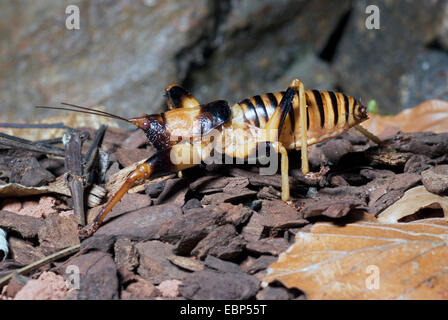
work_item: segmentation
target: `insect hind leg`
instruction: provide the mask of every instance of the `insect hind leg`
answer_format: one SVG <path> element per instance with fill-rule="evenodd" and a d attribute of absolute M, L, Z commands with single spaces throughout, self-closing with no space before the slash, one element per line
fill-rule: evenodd
<path fill-rule="evenodd" d="M 106 216 L 110 213 L 113 208 L 130 189 L 144 181 L 146 179 L 153 178 L 186 169 L 198 165 L 193 161 L 188 160 L 185 162 L 176 161 L 175 157 L 175 153 L 185 152 L 188 157 L 195 151 L 193 146 L 189 144 L 183 144 L 181 145 L 176 145 L 167 149 L 161 150 L 151 157 L 147 159 L 144 163 L 139 164 L 135 170 L 130 173 L 125 181 L 118 191 L 113 196 L 103 207 L 95 218 L 93 222 L 80 230 L 79 235 L 82 239 L 91 236 L 100 226 L 103 222 Z"/>
<path fill-rule="evenodd" d="M 190 92 L 179 85 L 175 84 L 170 84 L 165 91 L 165 95 L 167 98 L 167 104 L 169 109 L 182 108 L 191 108 L 199 106 L 200 104 L 193 96 Z"/>

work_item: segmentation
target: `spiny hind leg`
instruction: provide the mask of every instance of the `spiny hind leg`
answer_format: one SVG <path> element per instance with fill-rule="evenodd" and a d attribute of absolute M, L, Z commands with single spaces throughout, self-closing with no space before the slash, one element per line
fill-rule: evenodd
<path fill-rule="evenodd" d="M 200 163 L 200 160 L 194 161 L 195 157 L 191 156 L 194 152 L 198 153 L 191 144 L 183 144 L 181 145 L 176 145 L 170 148 L 158 152 L 143 163 L 137 166 L 135 170 L 131 172 L 121 187 L 103 207 L 95 218 L 93 222 L 80 230 L 79 234 L 80 238 L 86 238 L 92 235 L 100 226 L 108 214 L 113 208 L 130 189 L 147 179 L 156 175 L 158 176 L 186 169 L 194 166 Z M 200 155 L 196 157 L 202 158 Z"/>
<path fill-rule="evenodd" d="M 175 84 L 171 84 L 165 89 L 165 93 L 167 100 L 167 104 L 169 109 L 180 108 L 192 108 L 200 105 L 199 103 L 193 96 L 190 92 L 179 85 Z M 182 171 L 178 171 L 177 174 L 179 178 L 182 178 Z"/>
<path fill-rule="evenodd" d="M 165 90 L 165 95 L 167 99 L 167 104 L 169 109 L 180 108 L 191 108 L 196 107 L 200 105 L 199 103 L 193 96 L 190 92 L 179 85 L 175 84 L 170 84 Z"/>

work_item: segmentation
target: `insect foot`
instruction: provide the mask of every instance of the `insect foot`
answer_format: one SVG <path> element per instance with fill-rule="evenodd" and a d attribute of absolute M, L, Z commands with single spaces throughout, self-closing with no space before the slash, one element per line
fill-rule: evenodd
<path fill-rule="evenodd" d="M 317 181 L 321 179 L 327 174 L 330 169 L 329 167 L 325 166 L 321 166 L 321 168 L 319 172 L 310 172 L 305 175 L 305 179 L 309 181 L 310 182 Z"/>
<path fill-rule="evenodd" d="M 90 236 L 98 230 L 99 226 L 100 225 L 96 222 L 92 222 L 83 228 L 79 230 L 78 234 L 81 241 L 82 240 L 83 240 L 90 237 Z"/>

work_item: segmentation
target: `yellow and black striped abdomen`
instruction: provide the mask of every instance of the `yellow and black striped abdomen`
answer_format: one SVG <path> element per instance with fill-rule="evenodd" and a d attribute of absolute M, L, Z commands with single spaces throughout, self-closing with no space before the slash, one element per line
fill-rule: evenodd
<path fill-rule="evenodd" d="M 365 111 L 360 115 L 358 111 L 362 107 L 357 100 L 350 96 L 341 93 L 329 91 L 305 90 L 307 109 L 307 136 L 309 145 L 320 142 L 340 134 L 346 131 L 350 128 L 366 119 Z M 285 92 L 269 93 L 259 95 L 240 101 L 237 105 L 241 108 L 243 120 L 248 125 L 263 129 L 280 103 Z M 280 141 L 289 149 L 296 149 L 300 147 L 300 114 L 298 96 L 293 99 L 293 108 L 290 114 L 286 118 L 281 132 Z"/>
<path fill-rule="evenodd" d="M 269 120 L 282 99 L 284 92 L 279 92 L 275 93 L 267 93 L 260 95 L 254 96 L 250 98 L 242 100 L 238 104 L 241 108 L 243 112 L 243 118 L 246 123 L 252 126 L 260 128 L 264 128 L 266 124 Z"/>

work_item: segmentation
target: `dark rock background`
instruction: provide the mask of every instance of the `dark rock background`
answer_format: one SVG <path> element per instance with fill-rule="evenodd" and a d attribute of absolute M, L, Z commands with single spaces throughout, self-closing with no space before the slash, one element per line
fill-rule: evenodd
<path fill-rule="evenodd" d="M 302 79 L 306 88 L 341 90 L 366 102 L 376 98 L 382 113 L 395 113 L 431 98 L 448 99 L 448 0 L 419 1 L 339 0 L 261 0 L 257 1 L 241 0 L 172 0 L 112 1 L 106 0 L 36 1 L 26 0 L 21 1 L 0 1 L 0 104 L 2 120 L 33 119 L 46 117 L 49 113 L 32 109 L 34 105 L 57 105 L 62 101 L 85 105 L 103 104 L 109 111 L 125 116 L 157 112 L 164 108 L 163 90 L 171 82 L 183 84 L 202 102 L 223 98 L 233 102 L 255 94 L 285 89 L 293 77 Z M 71 3 L 80 7 L 80 30 L 68 31 L 65 26 L 65 7 Z M 369 30 L 365 28 L 366 6 L 374 4 L 380 8 L 381 30 Z"/>

